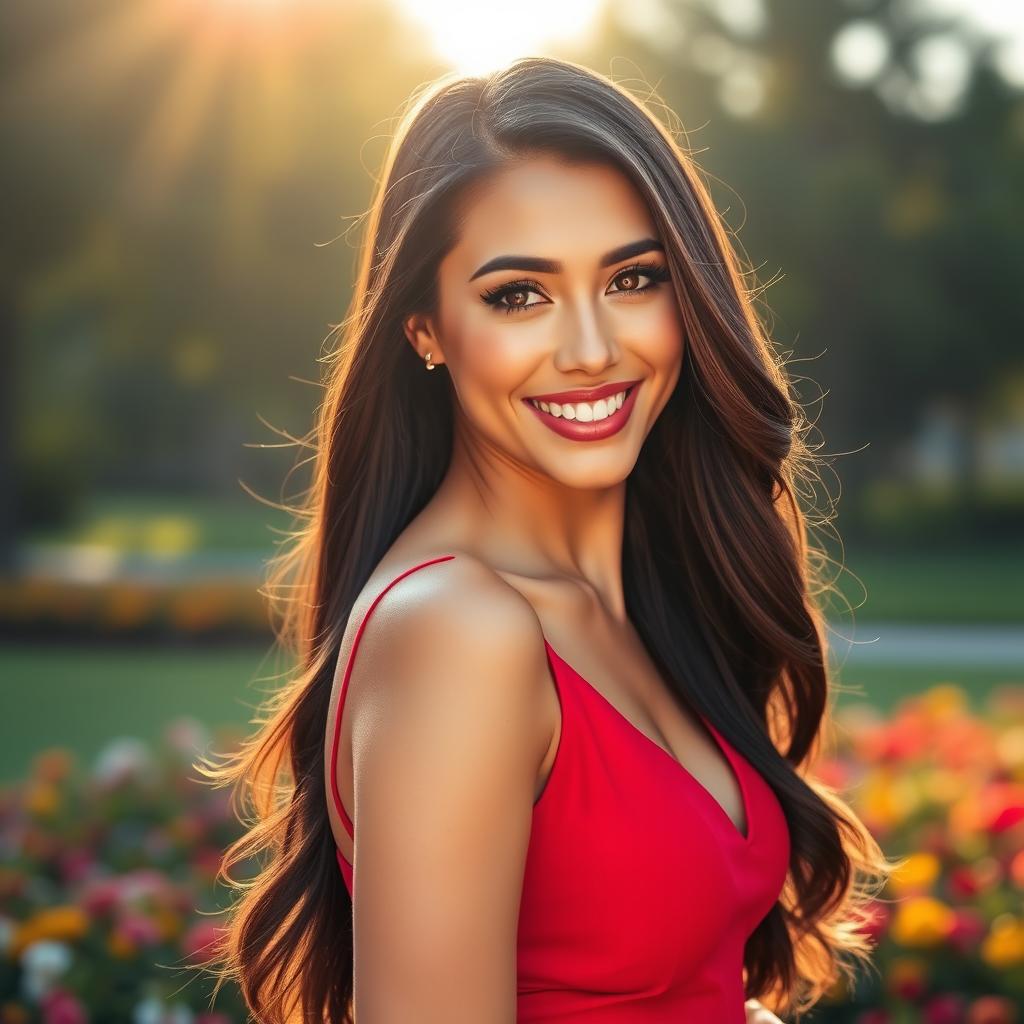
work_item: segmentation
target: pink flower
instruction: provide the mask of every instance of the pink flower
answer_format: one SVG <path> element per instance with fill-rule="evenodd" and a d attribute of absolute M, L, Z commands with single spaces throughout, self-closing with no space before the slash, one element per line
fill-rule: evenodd
<path fill-rule="evenodd" d="M 212 959 L 218 951 L 217 947 L 222 938 L 223 928 L 211 921 L 204 920 L 197 923 L 188 929 L 182 939 L 182 947 L 187 957 L 197 963 L 205 963 Z"/>
<path fill-rule="evenodd" d="M 966 1007 L 966 1000 L 963 996 L 953 993 L 943 993 L 929 1000 L 923 1009 L 922 1024 L 962 1024 Z"/>
<path fill-rule="evenodd" d="M 887 906 L 881 902 L 876 900 L 870 902 L 865 909 L 865 913 L 870 916 L 861 927 L 860 931 L 871 938 L 876 946 L 880 942 L 887 930 L 891 914 Z"/>
<path fill-rule="evenodd" d="M 83 1007 L 72 994 L 62 989 L 53 988 L 41 1000 L 43 1024 L 88 1024 L 88 1018 Z"/>
<path fill-rule="evenodd" d="M 981 940 L 987 932 L 987 925 L 981 912 L 974 908 L 965 906 L 954 908 L 954 924 L 947 938 L 950 945 L 958 952 L 964 954 L 976 949 Z"/>
<path fill-rule="evenodd" d="M 101 878 L 90 882 L 85 888 L 80 902 L 82 906 L 90 916 L 101 916 L 111 912 L 118 903 L 120 898 L 120 884 L 117 878 Z"/>
<path fill-rule="evenodd" d="M 59 868 L 65 884 L 72 885 L 85 879 L 96 862 L 89 850 L 82 848 L 74 848 L 66 851 L 59 858 Z"/>
<path fill-rule="evenodd" d="M 921 998 L 927 989 L 924 978 L 911 975 L 904 975 L 891 981 L 890 985 L 893 993 L 900 998 L 912 1002 Z"/>
<path fill-rule="evenodd" d="M 145 946 L 157 944 L 161 938 L 159 926 L 154 920 L 142 914 L 129 911 L 121 916 L 116 923 L 115 930 L 120 938 L 135 946 Z"/>
<path fill-rule="evenodd" d="M 159 870 L 152 868 L 139 868 L 123 876 L 121 887 L 121 900 L 126 903 L 142 900 L 150 897 L 163 898 L 171 887 L 169 879 Z"/>

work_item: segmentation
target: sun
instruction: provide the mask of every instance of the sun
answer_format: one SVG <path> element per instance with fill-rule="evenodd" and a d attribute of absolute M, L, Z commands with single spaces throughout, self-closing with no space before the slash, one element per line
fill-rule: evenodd
<path fill-rule="evenodd" d="M 464 0 L 432 0 L 428 4 L 418 0 L 396 0 L 398 8 L 407 19 L 422 27 L 434 52 L 455 70 L 471 74 L 489 71 L 518 57 L 532 55 L 552 44 L 560 42 L 583 43 L 588 32 L 593 26 L 601 4 L 599 0 L 520 0 L 515 5 L 468 2 Z"/>

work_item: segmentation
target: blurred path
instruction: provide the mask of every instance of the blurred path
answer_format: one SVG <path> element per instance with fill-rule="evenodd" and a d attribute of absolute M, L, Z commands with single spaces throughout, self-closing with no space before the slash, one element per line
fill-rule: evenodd
<path fill-rule="evenodd" d="M 857 622 L 853 627 L 848 624 L 830 624 L 829 640 L 836 658 L 849 664 L 911 665 L 924 663 L 966 667 L 979 665 L 1024 666 L 1024 627 L 1003 626 L 935 624 L 906 624 L 894 622 Z"/>

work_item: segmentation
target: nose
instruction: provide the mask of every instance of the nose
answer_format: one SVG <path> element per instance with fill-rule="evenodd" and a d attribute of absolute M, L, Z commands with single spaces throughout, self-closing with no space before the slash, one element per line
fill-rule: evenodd
<path fill-rule="evenodd" d="M 590 377 L 598 375 L 619 361 L 620 352 L 609 326 L 602 321 L 601 313 L 584 301 L 577 305 L 578 312 L 570 324 L 566 325 L 566 340 L 558 349 L 554 360 L 557 370 L 567 373 L 574 369 L 584 370 Z"/>

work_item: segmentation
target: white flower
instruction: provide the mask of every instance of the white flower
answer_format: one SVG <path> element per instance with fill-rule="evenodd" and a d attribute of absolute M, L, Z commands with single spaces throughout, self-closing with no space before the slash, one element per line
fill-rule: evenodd
<path fill-rule="evenodd" d="M 133 1024 L 192 1024 L 195 1018 L 191 1009 L 184 1003 L 176 1003 L 166 1006 L 155 994 L 147 997 L 137 1004 L 133 1012 Z"/>
<path fill-rule="evenodd" d="M 107 744 L 97 757 L 93 771 L 94 778 L 104 784 L 116 784 L 131 778 L 141 776 L 152 767 L 152 760 L 148 748 L 141 740 L 131 737 L 119 737 Z"/>
<path fill-rule="evenodd" d="M 135 1006 L 132 1018 L 133 1024 L 163 1024 L 164 1010 L 162 1002 L 156 996 L 148 996 Z"/>
<path fill-rule="evenodd" d="M 21 954 L 20 963 L 23 971 L 22 984 L 25 996 L 32 1002 L 39 1002 L 71 965 L 72 953 L 68 944 L 52 940 L 37 940 L 26 947 Z"/>

